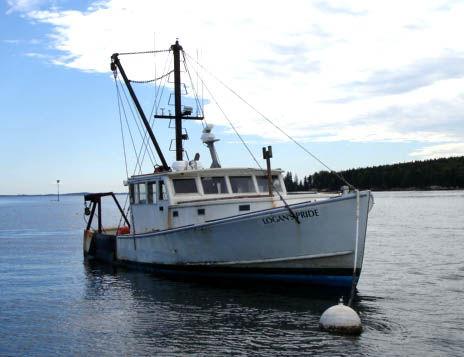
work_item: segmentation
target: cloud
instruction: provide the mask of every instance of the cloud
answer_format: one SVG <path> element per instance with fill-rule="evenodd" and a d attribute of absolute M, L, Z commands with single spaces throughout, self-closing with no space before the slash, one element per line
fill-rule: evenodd
<path fill-rule="evenodd" d="M 309 48 L 304 44 L 289 44 L 291 45 L 283 44 L 272 44 L 271 42 L 270 46 L 272 49 L 272 51 L 279 55 L 289 55 L 293 57 L 304 55 L 308 52 Z"/>
<path fill-rule="evenodd" d="M 25 19 L 50 26 L 50 42 L 41 45 L 53 49 L 48 53 L 35 48 L 34 53 L 49 54 L 51 63 L 84 71 L 108 73 L 110 53 L 151 49 L 155 40 L 157 49 L 168 48 L 177 36 L 187 52 L 195 58 L 198 48 L 201 63 L 290 134 L 302 141 L 334 141 L 341 140 L 360 141 L 417 142 L 443 144 L 456 142 L 464 138 L 460 113 L 464 112 L 461 94 L 464 87 L 464 42 L 460 40 L 464 29 L 464 2 L 450 4 L 444 1 L 413 0 L 406 2 L 338 1 L 316 1 L 294 0 L 290 6 L 278 1 L 249 1 L 221 2 L 209 0 L 168 2 L 107 0 L 93 2 L 85 11 L 52 9 L 24 10 Z M 284 141 L 283 136 L 220 85 L 206 72 L 192 63 L 192 70 L 197 70 L 242 134 Z M 122 60 L 130 78 L 149 79 L 161 75 L 165 57 L 142 56 L 126 56 Z M 223 113 L 211 104 L 206 107 L 209 122 L 227 126 Z M 16 9 L 28 7 L 17 2 Z M 169 14 L 177 15 L 174 22 Z M 205 97 L 211 98 L 205 89 Z"/>
<path fill-rule="evenodd" d="M 357 16 L 366 15 L 368 11 L 362 10 L 356 10 L 355 8 L 351 7 L 347 4 L 348 5 L 341 5 L 342 1 L 316 1 L 315 4 L 316 8 L 324 12 L 332 14 L 339 14 Z M 353 2 L 349 5 L 353 6 Z"/>
<path fill-rule="evenodd" d="M 371 74 L 367 80 L 361 81 L 356 81 L 343 86 L 348 90 L 352 90 L 367 94 L 376 95 L 384 95 L 399 94 L 411 91 L 426 86 L 430 85 L 437 81 L 453 78 L 460 78 L 464 76 L 464 55 L 449 54 L 440 58 L 422 59 L 403 68 L 392 70 L 387 70 L 377 71 Z"/>
<path fill-rule="evenodd" d="M 23 40 L 19 39 L 6 39 L 1 41 L 3 42 L 3 43 L 15 45 L 19 44 L 36 45 L 40 44 L 42 41 L 38 39 Z"/>
<path fill-rule="evenodd" d="M 46 3 L 47 3 L 51 2 L 47 0 L 8 0 L 6 1 L 8 6 L 7 14 L 9 14 L 13 12 L 28 12 L 34 10 L 38 8 L 42 5 Z"/>
<path fill-rule="evenodd" d="M 376 123 L 384 123 L 405 133 L 410 132 L 427 131 L 445 136 L 447 135 L 451 141 L 459 140 L 460 137 L 464 137 L 464 100 L 461 96 L 446 101 L 442 100 L 432 100 L 422 103 L 410 106 L 393 106 L 359 119 L 356 123 L 366 125 Z M 423 141 L 429 141 L 424 136 Z"/>
<path fill-rule="evenodd" d="M 448 144 L 443 144 L 428 146 L 413 151 L 410 155 L 414 157 L 423 159 L 432 158 L 437 158 L 457 156 L 464 156 L 464 143 L 446 143 Z"/>
<path fill-rule="evenodd" d="M 25 56 L 33 58 L 44 59 L 50 59 L 50 57 L 51 56 L 47 55 L 41 53 L 29 52 L 24 54 L 26 55 Z"/>

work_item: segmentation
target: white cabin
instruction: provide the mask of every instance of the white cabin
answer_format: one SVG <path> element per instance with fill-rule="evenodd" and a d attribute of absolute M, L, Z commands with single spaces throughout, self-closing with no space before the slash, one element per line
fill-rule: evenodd
<path fill-rule="evenodd" d="M 275 191 L 273 197 L 269 197 L 267 171 L 253 168 L 211 168 L 206 169 L 166 172 L 132 176 L 128 181 L 131 209 L 132 233 L 138 234 L 198 224 L 285 205 Z M 328 194 L 321 194 L 287 195 L 281 170 L 272 170 L 273 187 L 279 191 L 289 204 L 308 201 L 308 196 L 313 200 L 328 198 Z"/>

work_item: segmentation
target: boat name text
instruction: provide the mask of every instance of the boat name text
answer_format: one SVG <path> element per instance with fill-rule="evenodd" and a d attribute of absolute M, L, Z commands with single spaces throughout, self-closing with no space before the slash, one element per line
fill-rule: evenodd
<path fill-rule="evenodd" d="M 295 218 L 292 214 L 288 213 L 289 214 L 285 214 L 273 216 L 262 218 L 262 222 L 265 224 L 278 223 L 288 221 L 293 221 L 296 219 Z M 319 216 L 319 214 L 318 209 L 311 209 L 303 211 L 295 212 L 295 215 L 300 219 L 306 219 Z"/>

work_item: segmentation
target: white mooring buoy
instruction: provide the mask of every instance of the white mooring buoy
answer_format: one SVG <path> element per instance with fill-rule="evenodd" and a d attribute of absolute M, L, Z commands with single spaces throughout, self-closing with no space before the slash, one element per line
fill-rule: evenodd
<path fill-rule="evenodd" d="M 331 332 L 345 334 L 360 334 L 362 330 L 362 326 L 361 321 L 357 313 L 351 308 L 343 304 L 343 300 L 341 297 L 339 304 L 331 307 L 326 310 L 322 315 L 320 319 L 319 326 L 321 330 Z"/>

